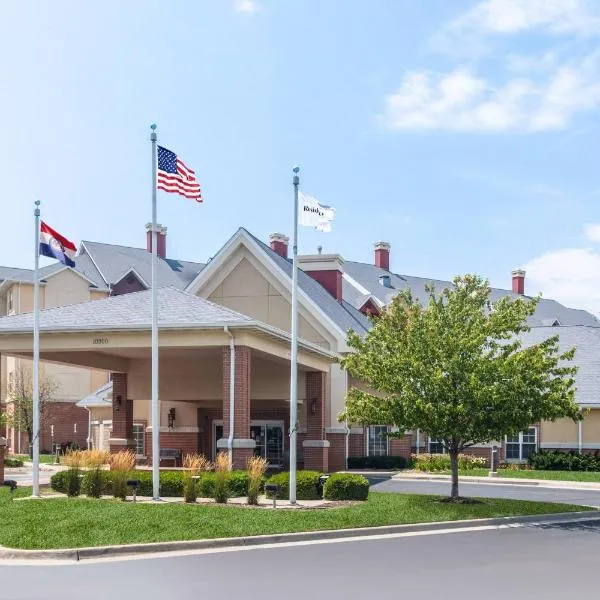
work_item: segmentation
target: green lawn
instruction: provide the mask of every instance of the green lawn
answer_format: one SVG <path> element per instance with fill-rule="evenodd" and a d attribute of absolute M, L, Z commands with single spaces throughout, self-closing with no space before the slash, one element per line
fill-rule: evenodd
<path fill-rule="evenodd" d="M 600 472 L 592 471 L 555 471 L 533 470 L 514 470 L 500 469 L 498 472 L 498 477 L 503 478 L 515 478 L 530 479 L 587 482 L 596 482 L 600 483 Z M 488 476 L 489 469 L 476 469 L 472 470 L 462 470 L 459 472 L 460 476 Z M 450 475 L 449 471 L 433 473 L 431 474 L 439 474 Z"/>
<path fill-rule="evenodd" d="M 55 456 L 51 454 L 40 454 L 40 463 L 47 464 L 53 464 L 55 460 Z M 14 455 L 10 455 L 6 458 L 13 458 L 22 460 L 25 462 L 31 462 L 31 458 L 27 455 L 20 455 L 16 454 Z"/>
<path fill-rule="evenodd" d="M 371 493 L 368 502 L 357 505 L 332 509 L 292 510 L 277 511 L 221 506 L 173 504 L 149 504 L 79 498 L 75 499 L 66 498 L 39 500 L 11 501 L 6 490 L 0 490 L 0 544 L 8 547 L 30 549 L 79 547 L 146 542 L 199 539 L 386 525 L 438 521 L 579 511 L 587 509 L 573 505 L 493 499 L 487 499 L 479 504 L 453 505 L 439 502 L 439 497 L 396 494 L 392 493 Z M 17 496 L 30 495 L 30 489 L 24 488 L 17 491 Z"/>

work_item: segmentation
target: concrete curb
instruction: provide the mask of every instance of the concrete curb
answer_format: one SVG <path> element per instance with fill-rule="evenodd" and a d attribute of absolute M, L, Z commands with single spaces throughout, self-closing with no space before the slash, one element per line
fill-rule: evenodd
<path fill-rule="evenodd" d="M 380 535 L 482 527 L 483 526 L 518 525 L 526 524 L 537 525 L 594 521 L 600 520 L 600 510 L 579 512 L 480 519 L 372 527 L 336 530 L 323 530 L 319 531 L 217 539 L 166 542 L 67 549 L 43 550 L 23 550 L 0 547 L 0 559 L 29 560 L 52 560 L 79 561 L 87 559 L 144 554 L 176 552 L 195 550 L 256 546 L 287 543 L 375 536 Z"/>
<path fill-rule="evenodd" d="M 470 483 L 511 486 L 526 486 L 559 489 L 596 491 L 600 491 L 600 483 L 590 482 L 580 482 L 560 480 L 524 479 L 518 479 L 495 477 L 460 476 L 459 481 L 463 483 Z M 446 475 L 425 474 L 423 475 L 412 475 L 396 474 L 390 478 L 395 481 L 439 481 L 450 482 L 450 476 Z"/>

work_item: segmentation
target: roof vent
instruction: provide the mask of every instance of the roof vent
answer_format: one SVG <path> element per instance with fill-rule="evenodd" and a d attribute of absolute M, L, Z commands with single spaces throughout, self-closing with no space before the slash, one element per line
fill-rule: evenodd
<path fill-rule="evenodd" d="M 391 278 L 389 274 L 384 274 L 379 277 L 379 282 L 383 287 L 390 288 L 392 287 L 391 282 Z"/>

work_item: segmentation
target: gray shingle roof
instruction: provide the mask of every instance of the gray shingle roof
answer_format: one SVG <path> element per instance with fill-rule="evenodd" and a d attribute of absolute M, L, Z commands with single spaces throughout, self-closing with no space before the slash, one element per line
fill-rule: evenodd
<path fill-rule="evenodd" d="M 320 284 L 300 269 L 298 275 L 298 287 L 307 294 L 342 331 L 346 332 L 351 329 L 363 335 L 370 327 L 370 323 L 364 316 L 350 304 L 346 302 L 340 303 Z M 292 261 L 282 257 L 263 242 L 244 229 L 248 235 L 254 239 L 262 250 L 268 255 L 271 260 L 279 266 L 291 280 L 292 274 Z"/>
<path fill-rule="evenodd" d="M 391 273 L 371 264 L 347 261 L 344 264 L 344 271 L 355 281 L 362 286 L 363 290 L 357 288 L 344 278 L 343 285 L 343 293 L 344 299 L 354 306 L 360 305 L 361 301 L 365 296 L 365 290 L 387 305 L 391 302 L 392 298 L 401 291 L 410 288 L 414 297 L 427 305 L 428 297 L 424 287 L 428 284 L 434 284 L 437 291 L 449 286 L 451 282 Z M 584 310 L 568 308 L 552 299 L 542 299 L 535 313 L 529 322 L 531 326 L 539 326 L 558 321 L 560 325 L 567 326 L 579 325 L 600 326 L 600 322 L 590 313 Z M 512 291 L 492 288 L 491 293 L 491 300 L 495 301 L 506 295 L 517 297 Z M 380 284 L 379 277 L 385 274 L 390 275 L 391 288 L 387 288 Z"/>
<path fill-rule="evenodd" d="M 152 255 L 146 249 L 115 245 L 89 241 L 83 241 L 82 245 L 87 251 L 108 283 L 113 285 L 119 282 L 132 268 L 150 285 L 151 279 L 151 265 Z M 204 264 L 187 261 L 180 261 L 168 258 L 159 260 L 157 275 L 157 279 L 159 287 L 170 286 L 183 290 L 203 268 Z"/>
<path fill-rule="evenodd" d="M 151 325 L 151 291 L 143 291 L 77 304 L 47 309 L 40 312 L 40 331 L 149 329 Z M 159 325 L 165 327 L 207 327 L 222 324 L 241 324 L 254 322 L 249 317 L 169 286 L 158 290 Z M 27 331 L 33 329 L 33 313 L 24 313 L 0 318 L 0 333 Z"/>
<path fill-rule="evenodd" d="M 112 381 L 106 383 L 81 400 L 77 402 L 77 407 L 88 408 L 100 408 L 104 407 L 109 408 L 112 406 L 112 400 L 113 386 Z"/>
<path fill-rule="evenodd" d="M 576 401 L 580 404 L 587 404 L 600 403 L 600 328 L 591 326 L 564 326 L 560 327 L 533 327 L 530 332 L 522 334 L 523 346 L 530 346 L 541 342 L 555 335 L 559 335 L 559 346 L 562 353 L 575 346 L 576 350 L 573 365 L 578 367 L 578 372 L 576 376 Z"/>

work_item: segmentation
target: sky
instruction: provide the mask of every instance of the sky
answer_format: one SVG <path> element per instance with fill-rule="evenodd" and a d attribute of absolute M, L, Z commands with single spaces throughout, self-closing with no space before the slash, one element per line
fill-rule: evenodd
<path fill-rule="evenodd" d="M 376 240 L 391 242 L 393 272 L 442 279 L 477 272 L 498 287 L 510 287 L 511 269 L 527 269 L 526 290 L 600 313 L 600 174 L 597 148 L 600 108 L 600 2 L 593 0 L 291 0 L 98 0 L 24 0 L 0 3 L 0 132 L 1 219 L 3 234 L 0 265 L 31 267 L 33 262 L 33 200 L 41 199 L 43 220 L 70 239 L 144 246 L 144 226 L 151 218 L 151 165 L 150 124 L 156 121 L 159 140 L 195 170 L 203 188 L 203 205 L 169 193 L 158 192 L 158 220 L 168 228 L 168 256 L 204 262 L 212 256 L 241 225 L 265 241 L 272 232 L 292 233 L 292 166 L 300 165 L 301 189 L 337 210 L 332 234 L 300 229 L 300 253 L 335 252 L 348 260 L 371 261 Z"/>

